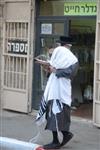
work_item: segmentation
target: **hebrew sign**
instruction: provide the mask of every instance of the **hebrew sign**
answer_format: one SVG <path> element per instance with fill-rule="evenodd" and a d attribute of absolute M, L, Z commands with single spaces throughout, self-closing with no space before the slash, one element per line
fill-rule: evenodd
<path fill-rule="evenodd" d="M 96 16 L 97 12 L 97 6 L 96 2 L 71 2 L 67 3 L 68 2 L 64 3 L 64 15 L 75 16 Z"/>
<path fill-rule="evenodd" d="M 14 40 L 9 40 L 8 43 L 8 52 L 11 53 L 16 53 L 19 54 L 17 53 L 22 54 L 27 54 L 28 49 L 28 45 L 26 41 Z"/>

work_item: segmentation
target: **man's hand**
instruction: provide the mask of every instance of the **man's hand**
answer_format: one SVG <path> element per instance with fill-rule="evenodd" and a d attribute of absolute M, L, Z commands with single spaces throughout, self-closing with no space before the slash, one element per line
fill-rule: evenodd
<path fill-rule="evenodd" d="M 46 72 L 50 72 L 49 66 L 45 65 L 40 65 L 42 66 L 44 71 Z"/>
<path fill-rule="evenodd" d="M 54 66 L 49 66 L 51 74 L 52 72 L 55 73 L 56 72 L 56 68 L 52 67 Z"/>

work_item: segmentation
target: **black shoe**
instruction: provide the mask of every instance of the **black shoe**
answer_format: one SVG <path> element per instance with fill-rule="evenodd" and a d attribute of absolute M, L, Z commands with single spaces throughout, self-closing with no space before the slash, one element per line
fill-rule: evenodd
<path fill-rule="evenodd" d="M 58 141 L 57 143 L 51 142 L 53 143 L 50 143 L 46 145 L 43 146 L 44 149 L 58 149 L 62 146 L 59 145 L 61 145 Z"/>
<path fill-rule="evenodd" d="M 59 145 L 63 146 L 69 142 L 72 138 L 74 136 L 70 131 L 66 136 L 65 138 L 64 136 L 62 143 Z"/>

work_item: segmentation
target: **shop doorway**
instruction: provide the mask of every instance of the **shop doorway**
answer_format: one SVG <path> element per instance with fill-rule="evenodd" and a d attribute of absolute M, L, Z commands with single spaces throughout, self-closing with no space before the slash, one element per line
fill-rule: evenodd
<path fill-rule="evenodd" d="M 78 57 L 80 65 L 79 71 L 77 75 L 72 83 L 73 91 L 73 95 L 72 100 L 73 98 L 72 107 L 72 115 L 78 116 L 86 118 L 92 118 L 93 94 L 93 82 L 94 62 L 94 54 L 95 38 L 96 18 L 94 17 L 87 17 L 83 18 L 77 17 L 70 18 L 66 17 L 62 18 L 55 18 L 53 17 L 51 18 L 42 17 L 38 19 L 38 23 L 36 41 L 36 47 L 35 56 L 42 54 L 47 56 L 48 58 L 48 47 L 54 45 L 56 40 L 58 40 L 60 35 L 71 36 L 73 37 L 74 43 L 72 49 L 73 53 Z M 32 107 L 36 109 L 38 109 L 39 104 L 47 81 L 47 78 L 45 72 L 41 69 L 39 65 L 35 64 L 34 67 L 34 72 L 33 93 L 33 100 Z"/>
<path fill-rule="evenodd" d="M 73 115 L 85 118 L 92 119 L 93 103 L 93 83 L 94 65 L 94 58 L 95 40 L 96 21 L 96 20 L 92 18 L 83 19 L 73 19 L 69 21 L 70 26 L 69 31 L 69 36 L 70 34 L 73 38 L 75 43 L 72 48 L 73 53 L 78 57 L 80 66 L 79 71 L 75 79 L 72 83 L 73 91 L 73 96 L 72 109 L 72 113 Z"/>

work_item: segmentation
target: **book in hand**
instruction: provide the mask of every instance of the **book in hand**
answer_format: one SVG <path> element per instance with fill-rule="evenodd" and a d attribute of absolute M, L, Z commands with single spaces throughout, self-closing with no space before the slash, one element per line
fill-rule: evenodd
<path fill-rule="evenodd" d="M 48 66 L 50 66 L 50 63 L 48 61 L 39 59 L 38 58 L 34 58 L 35 62 L 41 65 Z"/>

